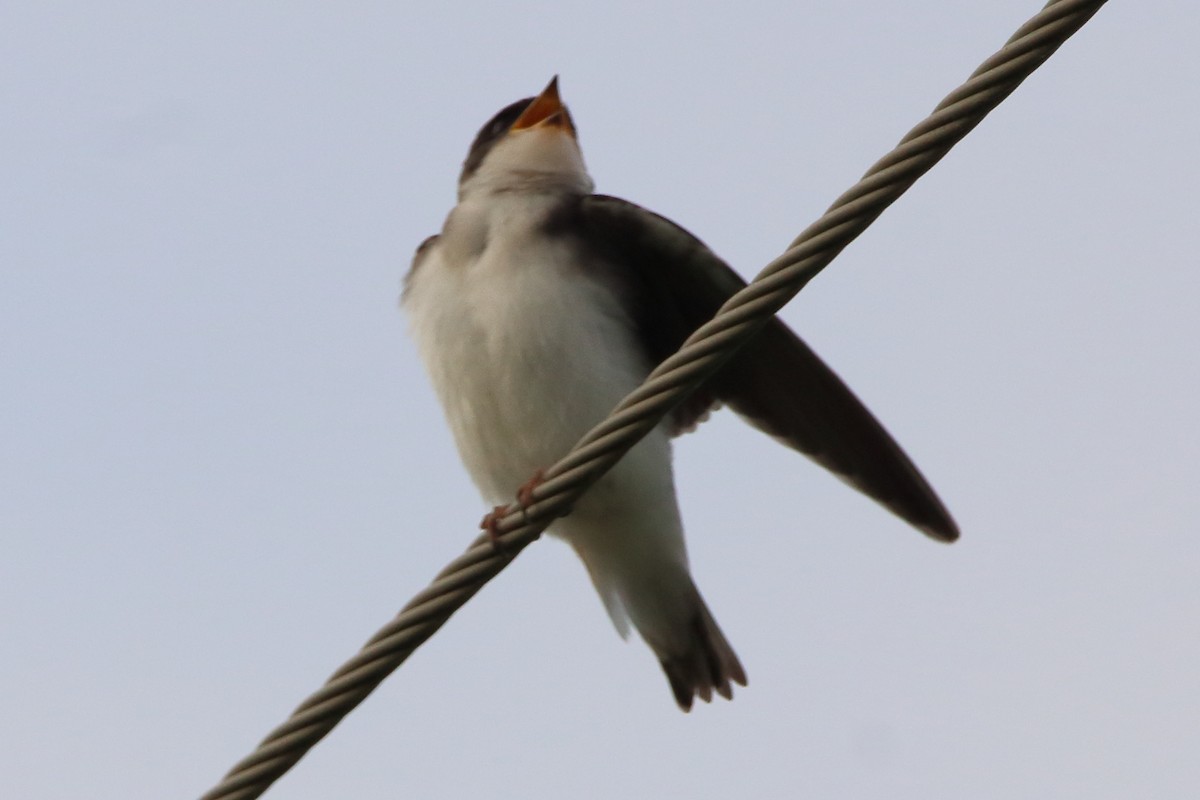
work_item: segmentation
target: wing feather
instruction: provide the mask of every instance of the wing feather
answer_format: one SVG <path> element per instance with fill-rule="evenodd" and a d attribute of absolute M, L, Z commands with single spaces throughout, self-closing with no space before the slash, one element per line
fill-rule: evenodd
<path fill-rule="evenodd" d="M 777 317 L 674 412 L 677 432 L 693 427 L 716 403 L 726 404 L 754 426 L 804 454 L 936 540 L 953 541 L 959 536 L 957 526 L 924 477 L 883 427 L 833 371 Z M 625 286 L 650 359 L 657 364 L 670 355 L 733 294 L 746 285 L 743 279 L 694 236 L 665 218 L 617 198 L 597 195 L 584 197 L 570 215 L 590 252 L 601 252 Z"/>

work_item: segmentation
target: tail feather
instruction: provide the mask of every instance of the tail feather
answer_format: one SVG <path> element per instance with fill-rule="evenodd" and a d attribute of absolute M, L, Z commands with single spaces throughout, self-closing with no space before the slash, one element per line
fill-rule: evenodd
<path fill-rule="evenodd" d="M 714 693 L 731 700 L 733 682 L 745 686 L 748 682 L 740 662 L 706 606 L 688 571 L 677 513 L 670 504 L 667 534 L 663 534 L 662 520 L 647 516 L 644 506 L 637 509 L 632 525 L 621 525 L 615 514 L 607 512 L 599 522 L 577 512 L 559 523 L 553 532 L 567 539 L 582 560 L 616 628 L 624 637 L 631 623 L 657 657 L 669 681 L 673 695 L 681 709 L 688 712 L 697 696 L 710 703 Z"/>
<path fill-rule="evenodd" d="M 696 613 L 689 626 L 690 636 L 687 649 L 681 653 L 660 658 L 661 665 L 667 677 L 677 703 L 683 711 L 690 711 L 695 697 L 699 697 L 705 702 L 711 702 L 713 691 L 728 700 L 733 698 L 731 681 L 742 686 L 748 685 L 746 675 L 736 655 L 698 594 Z"/>

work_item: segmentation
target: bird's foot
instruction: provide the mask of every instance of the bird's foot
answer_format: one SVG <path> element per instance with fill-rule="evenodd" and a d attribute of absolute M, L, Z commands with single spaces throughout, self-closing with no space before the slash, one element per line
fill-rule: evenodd
<path fill-rule="evenodd" d="M 544 469 L 538 469 L 531 478 L 518 489 L 516 496 L 519 504 L 523 512 L 533 503 L 533 491 L 544 482 L 545 478 L 544 473 Z"/>
<path fill-rule="evenodd" d="M 500 551 L 503 546 L 500 539 L 499 523 L 512 507 L 511 505 L 497 505 L 481 520 L 480 528 L 486 532 L 489 540 L 496 551 Z M 538 469 L 530 479 L 519 487 L 516 494 L 517 506 L 521 511 L 526 522 L 528 520 L 527 507 L 534 502 L 533 491 L 544 482 L 544 469 Z"/>
<path fill-rule="evenodd" d="M 504 517 L 508 510 L 509 506 L 505 505 L 497 505 L 487 514 L 483 518 L 480 523 L 480 528 L 486 532 L 494 550 L 498 552 L 502 549 L 502 545 L 498 528 L 500 520 Z"/>

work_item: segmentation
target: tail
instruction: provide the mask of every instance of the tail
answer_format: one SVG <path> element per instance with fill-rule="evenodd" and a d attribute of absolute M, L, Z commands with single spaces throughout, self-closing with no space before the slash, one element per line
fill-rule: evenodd
<path fill-rule="evenodd" d="M 614 502 L 612 491 L 603 506 L 589 514 L 585 505 L 558 522 L 551 532 L 566 539 L 581 558 L 619 633 L 625 636 L 632 624 L 657 657 L 668 679 L 676 701 L 683 711 L 689 711 L 696 696 L 709 703 L 714 693 L 731 700 L 733 683 L 746 686 L 746 675 L 738 659 L 707 608 L 689 573 L 682 529 L 672 494 L 660 492 L 643 503 L 644 492 L 625 504 Z"/>
<path fill-rule="evenodd" d="M 676 701 L 683 711 L 690 711 L 695 697 L 699 696 L 705 702 L 711 702 L 713 691 L 728 700 L 732 698 L 732 682 L 746 687 L 747 679 L 739 660 L 698 593 L 693 588 L 694 612 L 687 626 L 685 649 L 674 653 L 665 653 L 654 647 L 669 682 Z"/>

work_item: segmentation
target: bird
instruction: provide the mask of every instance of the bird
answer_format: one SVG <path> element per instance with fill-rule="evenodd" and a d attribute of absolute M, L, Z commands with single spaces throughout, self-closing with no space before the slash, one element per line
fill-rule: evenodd
<path fill-rule="evenodd" d="M 466 469 L 488 503 L 509 501 L 563 455 L 746 282 L 696 237 L 665 218 L 625 200 L 594 193 L 571 114 L 561 99 L 556 75 L 541 93 L 503 107 L 479 130 L 462 165 L 455 204 L 440 232 L 420 244 L 405 279 L 400 303 Z M 773 438 L 807 456 L 935 540 L 954 542 L 959 529 L 932 488 L 890 435 L 831 369 L 778 318 L 773 318 L 758 335 L 651 431 L 547 529 L 577 553 L 618 632 L 627 639 L 631 625 L 656 655 L 681 710 L 717 695 L 732 700 L 733 684 L 747 685 L 745 670 L 692 580 L 672 470 L 671 439 L 696 427 L 712 410 L 724 405 Z"/>

